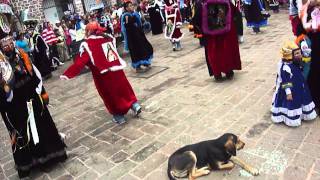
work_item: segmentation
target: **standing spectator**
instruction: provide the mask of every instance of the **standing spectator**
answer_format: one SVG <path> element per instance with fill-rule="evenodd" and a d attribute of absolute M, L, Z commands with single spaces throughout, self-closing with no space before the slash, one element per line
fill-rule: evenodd
<path fill-rule="evenodd" d="M 34 29 L 30 29 L 32 35 L 32 40 L 33 48 L 32 46 L 33 52 L 34 64 L 40 72 L 44 80 L 52 77 L 52 67 L 51 69 L 52 62 L 49 58 L 49 47 L 38 31 L 40 30 L 36 28 Z"/>
<path fill-rule="evenodd" d="M 320 85 L 319 81 L 320 75 L 320 27 L 315 18 L 316 16 L 317 15 L 313 16 L 310 14 L 316 14 L 319 10 L 320 2 L 318 1 L 311 1 L 309 0 L 304 6 L 301 11 L 302 11 L 302 15 L 301 18 L 304 29 L 307 31 L 307 36 L 310 38 L 311 42 L 311 50 L 312 48 L 311 57 L 311 61 L 310 70 L 308 78 L 308 82 L 310 89 L 312 98 L 318 111 L 320 110 Z"/>
<path fill-rule="evenodd" d="M 56 23 L 56 27 L 55 32 L 56 35 L 59 40 L 57 44 L 57 48 L 59 55 L 61 61 L 64 62 L 68 60 L 69 58 L 69 56 L 65 40 L 65 34 L 60 22 L 61 21 L 57 21 Z"/>
<path fill-rule="evenodd" d="M 30 50 L 29 45 L 25 38 L 24 33 L 19 33 L 16 40 L 16 47 L 23 49 L 24 52 L 29 53 L 30 53 Z"/>
<path fill-rule="evenodd" d="M 150 17 L 150 21 L 152 32 L 153 35 L 162 34 L 163 32 L 163 22 L 164 20 L 161 14 L 161 10 L 158 4 L 154 3 L 153 5 L 148 8 L 148 13 Z"/>
<path fill-rule="evenodd" d="M 49 53 L 50 59 L 52 62 L 52 68 L 54 69 L 58 66 L 63 65 L 63 64 L 59 59 L 59 55 L 57 47 L 57 44 L 59 40 L 55 34 L 53 30 L 52 25 L 48 22 L 44 22 L 43 25 L 43 30 L 41 35 L 45 42 L 48 44 L 49 48 Z"/>
<path fill-rule="evenodd" d="M 69 32 L 69 30 L 66 25 L 62 25 L 63 31 L 65 38 L 66 43 L 68 51 L 68 54 L 71 55 L 71 49 L 70 47 L 72 42 L 72 38 Z"/>
<path fill-rule="evenodd" d="M 302 34 L 303 29 L 301 21 L 299 17 L 300 11 L 302 7 L 302 0 L 290 0 L 289 7 L 289 14 L 292 27 L 292 31 L 294 35 L 298 37 L 299 36 Z"/>
<path fill-rule="evenodd" d="M 73 58 L 78 51 L 76 44 L 77 44 L 76 39 L 76 32 L 75 27 L 72 23 L 69 25 L 69 29 L 68 31 L 70 35 L 71 39 L 71 44 L 70 49 L 71 47 L 71 54 Z"/>
<path fill-rule="evenodd" d="M 182 21 L 184 23 L 186 23 L 186 14 L 185 7 L 186 9 L 185 2 L 184 0 L 178 0 L 178 2 L 180 10 Z"/>

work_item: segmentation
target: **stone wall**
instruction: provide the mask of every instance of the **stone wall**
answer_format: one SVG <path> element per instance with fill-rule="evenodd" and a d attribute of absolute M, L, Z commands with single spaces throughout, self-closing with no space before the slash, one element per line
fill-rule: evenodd
<path fill-rule="evenodd" d="M 27 9 L 29 9 L 29 13 L 31 17 L 40 18 L 38 19 L 42 20 L 44 19 L 44 15 L 42 6 L 43 0 L 12 0 L 13 7 L 16 12 L 19 11 L 17 12 Z"/>
<path fill-rule="evenodd" d="M 15 11 L 21 11 L 25 9 L 29 9 L 29 12 L 30 16 L 37 18 L 41 20 L 44 20 L 45 18 L 43 10 L 43 0 L 12 0 L 12 4 Z M 74 0 L 75 11 L 80 14 L 83 15 L 84 13 L 83 6 L 81 0 Z"/>

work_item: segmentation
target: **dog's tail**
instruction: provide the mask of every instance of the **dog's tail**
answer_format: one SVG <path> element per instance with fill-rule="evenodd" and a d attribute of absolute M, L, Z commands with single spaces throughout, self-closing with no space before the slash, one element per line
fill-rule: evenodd
<path fill-rule="evenodd" d="M 168 165 L 167 174 L 170 180 L 177 180 L 174 176 L 173 171 L 171 169 L 171 165 L 169 161 Z"/>

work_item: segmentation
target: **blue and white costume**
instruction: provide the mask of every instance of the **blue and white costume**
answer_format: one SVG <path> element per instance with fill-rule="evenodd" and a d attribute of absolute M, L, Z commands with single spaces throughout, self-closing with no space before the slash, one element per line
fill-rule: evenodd
<path fill-rule="evenodd" d="M 278 67 L 278 71 L 276 83 L 276 90 L 273 98 L 272 109 L 271 108 L 272 116 L 272 121 L 276 123 L 284 122 L 287 126 L 297 126 L 301 125 L 301 120 L 306 120 L 306 121 L 315 119 L 317 116 L 315 109 L 315 105 L 311 97 L 308 86 L 305 80 L 300 67 L 292 62 L 285 62 L 281 61 Z M 287 100 L 287 95 L 292 93 L 293 100 Z"/>

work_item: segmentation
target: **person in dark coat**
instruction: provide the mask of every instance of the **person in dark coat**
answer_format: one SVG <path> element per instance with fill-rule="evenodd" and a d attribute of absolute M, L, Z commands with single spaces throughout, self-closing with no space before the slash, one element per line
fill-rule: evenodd
<path fill-rule="evenodd" d="M 164 18 L 162 17 L 160 8 L 158 4 L 154 4 L 154 5 L 148 8 L 148 12 L 150 17 L 150 21 L 151 25 L 152 33 L 154 35 L 162 34 L 163 32 L 163 24 Z"/>

